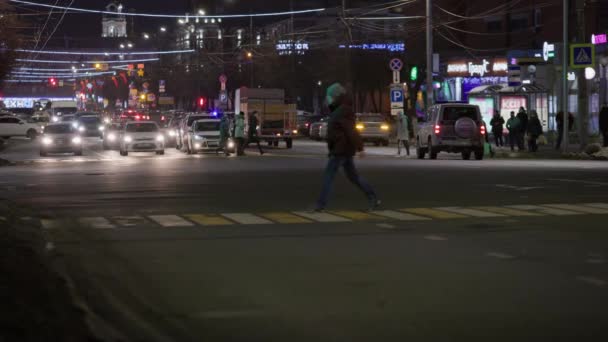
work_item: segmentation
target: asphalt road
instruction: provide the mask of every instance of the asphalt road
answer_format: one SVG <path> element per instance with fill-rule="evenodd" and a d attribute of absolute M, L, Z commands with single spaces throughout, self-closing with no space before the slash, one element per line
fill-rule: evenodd
<path fill-rule="evenodd" d="M 107 336 L 122 336 L 124 340 L 167 341 L 412 341 L 598 341 L 608 338 L 605 322 L 608 317 L 608 163 L 587 161 L 515 160 L 462 161 L 444 154 L 434 161 L 394 156 L 395 149 L 368 147 L 368 157 L 357 161 L 361 174 L 371 182 L 384 202 L 380 212 L 368 215 L 360 210 L 366 208 L 365 198 L 342 177 L 338 177 L 328 212 L 323 216 L 309 214 L 318 193 L 326 155 L 322 144 L 298 140 L 293 150 L 271 149 L 261 157 L 252 148 L 244 158 L 209 155 L 187 156 L 173 149 L 164 156 L 133 154 L 126 158 L 113 151 L 102 151 L 97 140 L 90 139 L 83 157 L 57 156 L 38 158 L 35 143 L 15 140 L 0 156 L 19 165 L 0 168 L 1 195 L 31 209 L 47 232 L 54 254 L 73 282 L 75 291 L 94 314 L 93 325 Z"/>

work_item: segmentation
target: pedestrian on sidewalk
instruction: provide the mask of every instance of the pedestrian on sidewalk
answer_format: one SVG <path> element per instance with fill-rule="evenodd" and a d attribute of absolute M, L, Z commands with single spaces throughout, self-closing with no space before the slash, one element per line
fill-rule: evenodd
<path fill-rule="evenodd" d="M 528 124 L 527 130 L 528 136 L 528 148 L 530 152 L 536 152 L 538 149 L 537 140 L 542 133 L 542 125 L 539 119 L 536 111 L 532 110 L 530 114 L 530 118 Z"/>
<path fill-rule="evenodd" d="M 260 144 L 259 138 L 258 137 L 257 130 L 259 123 L 259 121 L 257 117 L 257 111 L 253 111 L 255 112 L 252 112 L 249 118 L 248 129 L 248 144 L 251 143 L 256 143 L 260 154 L 261 155 L 265 154 Z"/>
<path fill-rule="evenodd" d="M 405 148 L 408 157 L 410 155 L 410 151 L 409 146 L 410 136 L 409 132 L 410 124 L 408 116 L 402 111 L 400 111 L 397 120 L 397 135 L 398 155 L 401 155 L 401 143 Z"/>
<path fill-rule="evenodd" d="M 603 138 L 603 147 L 608 147 L 608 104 L 604 103 L 600 112 L 599 117 L 599 126 L 600 132 Z"/>
<path fill-rule="evenodd" d="M 529 118 L 527 113 L 524 107 L 520 107 L 517 117 L 520 123 L 520 132 L 518 144 L 518 149 L 521 150 L 525 150 L 525 145 L 524 143 L 525 137 L 527 130 Z"/>
<path fill-rule="evenodd" d="M 519 136 L 521 131 L 519 119 L 515 116 L 515 114 L 512 110 L 510 113 L 510 117 L 507 122 L 506 126 L 509 132 L 509 142 L 511 150 L 512 151 L 514 151 L 514 148 L 515 144 L 519 144 Z"/>
<path fill-rule="evenodd" d="M 240 112 L 235 118 L 234 131 L 234 136 L 236 140 L 237 144 L 236 149 L 237 147 L 237 156 L 244 156 L 245 132 L 245 123 L 244 112 Z"/>
<path fill-rule="evenodd" d="M 492 128 L 492 133 L 495 139 L 496 148 L 497 147 L 499 147 L 504 146 L 503 135 L 503 131 L 505 122 L 503 117 L 497 112 L 496 112 L 490 122 L 490 124 Z"/>
<path fill-rule="evenodd" d="M 218 151 L 223 151 L 226 156 L 230 155 L 228 147 L 228 142 L 230 135 L 230 124 L 229 120 L 227 116 L 223 116 L 220 121 L 220 129 L 219 146 L 217 150 L 216 151 L 216 155 L 220 152 Z"/>
<path fill-rule="evenodd" d="M 355 166 L 353 158 L 357 152 L 363 154 L 363 143 L 361 138 L 355 127 L 355 115 L 351 104 L 350 97 L 344 87 L 338 83 L 334 83 L 327 90 L 326 100 L 329 106 L 331 113 L 328 123 L 327 142 L 329 153 L 329 160 L 325 169 L 322 189 L 320 195 L 316 204 L 315 211 L 323 211 L 326 207 L 336 173 L 342 166 L 349 181 L 360 189 L 367 197 L 370 211 L 376 209 L 380 203 L 375 192 L 369 184 L 359 175 Z"/>

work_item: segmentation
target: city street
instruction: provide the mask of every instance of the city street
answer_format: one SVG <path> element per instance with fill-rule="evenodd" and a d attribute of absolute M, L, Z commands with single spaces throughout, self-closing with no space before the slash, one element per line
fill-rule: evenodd
<path fill-rule="evenodd" d="M 439 154 L 439 160 L 395 157 L 396 147 L 367 147 L 368 157 L 356 160 L 362 174 L 376 189 L 383 203 L 378 211 L 367 214 L 365 198 L 339 174 L 327 212 L 312 213 L 327 155 L 324 144 L 299 139 L 292 150 L 271 149 L 261 157 L 250 147 L 245 157 L 225 157 L 212 154 L 189 156 L 170 148 L 164 156 L 133 153 L 123 158 L 115 151 L 102 151 L 97 139 L 88 139 L 83 157 L 62 156 L 38 157 L 37 143 L 14 139 L 0 157 L 18 164 L 0 168 L 0 193 L 31 214 L 21 220 L 37 220 L 48 238 L 47 248 L 73 284 L 73 291 L 87 307 L 92 325 L 102 337 L 149 341 L 398 341 L 409 340 L 573 341 L 598 341 L 608 337 L 604 324 L 608 315 L 608 196 L 608 162 L 549 160 L 503 160 L 461 161 L 458 155 Z"/>

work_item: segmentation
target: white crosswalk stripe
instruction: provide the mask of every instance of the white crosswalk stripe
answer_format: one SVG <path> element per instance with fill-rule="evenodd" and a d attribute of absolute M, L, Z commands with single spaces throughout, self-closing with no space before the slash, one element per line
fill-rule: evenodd
<path fill-rule="evenodd" d="M 176 215 L 150 215 L 149 218 L 164 227 L 184 227 L 193 226 L 194 224 Z"/>
<path fill-rule="evenodd" d="M 600 208 L 604 209 L 608 209 L 608 203 L 588 203 L 584 204 L 584 205 L 592 207 Z"/>
<path fill-rule="evenodd" d="M 116 226 L 110 222 L 110 221 L 103 217 L 85 217 L 78 219 L 80 223 L 86 226 L 89 226 L 96 229 L 111 229 L 116 228 Z"/>
<path fill-rule="evenodd" d="M 336 222 L 350 222 L 350 220 L 346 218 L 331 214 L 322 212 L 313 212 L 299 211 L 295 211 L 294 214 L 319 222 L 327 223 Z"/>
<path fill-rule="evenodd" d="M 437 209 L 454 213 L 468 216 L 477 217 L 503 217 L 506 215 L 491 212 L 468 208 L 458 207 L 438 207 L 440 208 L 435 208 Z"/>
<path fill-rule="evenodd" d="M 549 215 L 561 216 L 574 215 L 581 215 L 581 212 L 576 212 L 568 210 L 552 208 L 544 207 L 536 205 L 509 205 L 505 207 L 507 207 L 515 209 L 535 211 L 541 213 Z"/>
<path fill-rule="evenodd" d="M 394 211 L 390 210 L 383 210 L 381 211 L 374 211 L 373 214 L 397 220 L 406 221 L 430 220 L 430 218 L 415 215 L 403 212 Z"/>
<path fill-rule="evenodd" d="M 605 209 L 580 205 L 562 204 L 546 204 L 542 206 L 548 207 L 568 210 L 590 214 L 608 214 L 608 209 Z"/>
<path fill-rule="evenodd" d="M 241 224 L 248 225 L 271 224 L 274 222 L 255 215 L 247 213 L 223 213 L 221 215 L 231 220 Z"/>

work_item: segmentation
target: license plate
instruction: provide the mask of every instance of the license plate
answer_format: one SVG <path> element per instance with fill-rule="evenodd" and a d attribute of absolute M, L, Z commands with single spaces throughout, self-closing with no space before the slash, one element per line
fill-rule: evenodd
<path fill-rule="evenodd" d="M 154 148 L 154 145 L 152 144 L 139 144 L 135 145 L 135 148 L 138 149 L 150 149 Z"/>

